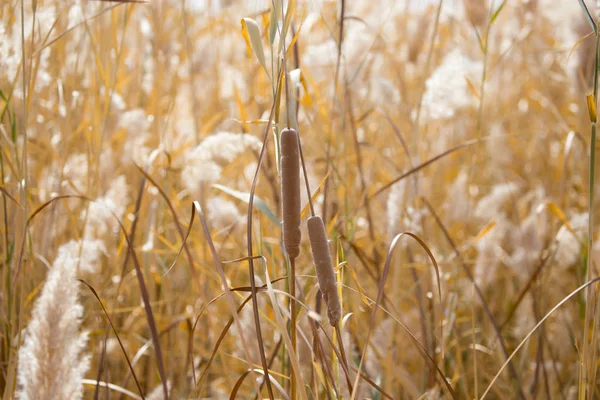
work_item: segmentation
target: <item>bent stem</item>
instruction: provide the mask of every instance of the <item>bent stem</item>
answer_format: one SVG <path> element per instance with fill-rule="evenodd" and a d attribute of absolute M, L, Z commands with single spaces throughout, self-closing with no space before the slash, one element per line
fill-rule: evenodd
<path fill-rule="evenodd" d="M 337 321 L 339 322 L 334 326 L 338 342 L 339 349 L 341 356 L 341 360 L 346 370 L 349 371 L 349 366 L 347 360 L 346 354 L 341 333 L 341 321 Z M 348 375 L 345 375 L 349 393 L 353 393 L 353 387 Z"/>

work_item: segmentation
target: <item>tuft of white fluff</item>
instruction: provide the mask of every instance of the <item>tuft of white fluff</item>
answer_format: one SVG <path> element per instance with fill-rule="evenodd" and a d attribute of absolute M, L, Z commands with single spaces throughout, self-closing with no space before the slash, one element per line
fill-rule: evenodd
<path fill-rule="evenodd" d="M 450 186 L 447 193 L 446 212 L 446 216 L 449 221 L 456 222 L 460 222 L 468 220 L 469 213 L 472 206 L 472 202 L 468 194 L 468 190 L 469 178 L 468 173 L 464 168 L 458 175 Z"/>
<path fill-rule="evenodd" d="M 12 82 L 21 71 L 21 53 L 22 49 L 21 44 L 22 39 L 21 28 L 23 24 L 24 39 L 26 46 L 31 43 L 34 47 L 39 48 L 41 39 L 48 35 L 56 19 L 56 6 L 38 6 L 34 15 L 32 7 L 26 7 L 24 15 L 19 12 L 14 13 L 14 21 L 8 25 L 3 25 L 0 21 L 0 53 L 2 56 L 0 59 L 0 81 L 7 82 Z M 44 49 L 39 56 L 39 64 L 37 65 L 35 90 L 37 91 L 47 87 L 52 82 L 52 78 L 49 72 L 49 65 L 50 49 Z M 20 98 L 23 93 L 21 85 L 21 80 L 17 78 L 13 93 L 16 97 Z"/>
<path fill-rule="evenodd" d="M 164 394 L 163 387 L 162 383 L 158 385 L 146 396 L 146 400 L 163 400 L 165 399 Z M 172 384 L 170 381 L 167 381 L 167 390 L 170 394 Z"/>
<path fill-rule="evenodd" d="M 128 187 L 125 176 L 122 175 L 113 180 L 105 195 L 99 198 L 94 202 L 90 204 L 87 213 L 87 219 L 84 234 L 84 238 L 88 239 L 95 238 L 102 238 L 109 233 L 118 230 L 117 222 L 112 214 L 121 220 L 125 212 L 128 201 Z M 80 217 L 84 219 L 87 211 L 83 210 Z"/>
<path fill-rule="evenodd" d="M 194 157 L 202 159 L 206 157 L 221 165 L 232 162 L 238 155 L 248 150 L 259 150 L 262 144 L 259 139 L 249 134 L 241 134 L 225 132 L 221 132 L 210 136 L 203 140 L 201 144 L 193 150 L 192 155 Z"/>
<path fill-rule="evenodd" d="M 386 207 L 387 209 L 388 231 L 388 235 L 392 237 L 402 231 L 402 215 L 403 217 L 407 202 L 406 195 L 406 190 L 407 180 L 405 179 L 392 185 L 387 201 Z"/>
<path fill-rule="evenodd" d="M 511 198 L 518 196 L 519 185 L 513 182 L 509 183 L 498 184 L 493 187 L 491 193 L 481 198 L 478 203 L 475 209 L 475 217 L 494 220 L 499 214 L 505 215 L 503 209 Z"/>
<path fill-rule="evenodd" d="M 587 233 L 588 215 L 587 213 L 582 213 L 574 216 L 569 220 L 569 224 L 573 231 L 570 231 L 564 224 L 559 230 L 556 236 L 556 243 L 558 247 L 556 251 L 555 259 L 559 268 L 565 269 L 575 264 L 579 259 L 581 254 L 582 244 Z"/>
<path fill-rule="evenodd" d="M 476 104 L 476 99 L 474 95 L 470 93 L 466 78 L 468 78 L 475 82 L 481 79 L 482 69 L 482 63 L 474 61 L 462 54 L 460 50 L 454 50 L 445 56 L 441 64 L 426 81 L 426 90 L 423 97 L 422 104 L 423 111 L 425 115 L 433 119 L 453 117 L 458 110 Z"/>
<path fill-rule="evenodd" d="M 209 221 L 215 229 L 220 230 L 227 228 L 244 221 L 244 220 L 237 207 L 234 203 L 219 196 L 208 200 L 207 205 Z"/>
<path fill-rule="evenodd" d="M 63 174 L 63 180 L 60 185 L 72 189 L 67 191 L 69 192 L 76 191 L 76 193 L 86 193 L 88 185 L 88 156 L 82 152 L 69 157 L 65 163 L 62 170 Z"/>
<path fill-rule="evenodd" d="M 230 163 L 237 157 L 248 150 L 254 151 L 259 150 L 262 144 L 260 140 L 249 134 L 238 134 L 226 132 L 221 132 L 210 136 L 203 140 L 199 145 L 187 152 L 185 156 L 185 165 L 181 173 L 182 182 L 188 191 L 193 192 L 197 191 L 202 183 L 212 183 L 218 181 L 221 175 L 222 169 L 226 164 Z"/>
<path fill-rule="evenodd" d="M 552 27 L 551 32 L 560 45 L 566 48 L 572 47 L 578 39 L 577 34 L 574 29 L 575 24 L 582 18 L 583 14 L 581 7 L 575 2 L 563 1 L 565 2 L 555 2 L 551 0 L 539 0 L 538 5 L 538 9 L 544 18 Z"/>
<path fill-rule="evenodd" d="M 79 332 L 84 309 L 78 299 L 78 287 L 76 277 L 78 270 L 92 272 L 96 269 L 104 248 L 103 243 L 98 241 L 70 241 L 60 247 L 58 253 L 33 309 L 31 320 L 25 332 L 24 344 L 19 349 L 16 399 L 25 400 L 81 399 L 83 394 L 82 380 L 90 365 L 90 356 L 84 352 L 89 334 Z"/>
<path fill-rule="evenodd" d="M 138 108 L 122 113 L 118 123 L 118 128 L 127 130 L 127 137 L 125 141 L 123 151 L 121 157 L 121 162 L 126 164 L 132 161 L 140 165 L 144 165 L 148 162 L 151 150 L 147 143 L 150 138 L 149 132 L 150 124 L 148 117 L 143 109 Z M 114 99 L 115 94 L 112 95 Z"/>
<path fill-rule="evenodd" d="M 490 283 L 494 282 L 499 267 L 502 259 L 505 255 L 505 251 L 502 246 L 507 234 L 513 226 L 500 214 L 495 218 L 496 225 L 485 235 L 479 239 L 475 245 L 477 251 L 477 255 L 473 272 L 474 278 L 477 284 L 483 289 L 487 288 Z"/>

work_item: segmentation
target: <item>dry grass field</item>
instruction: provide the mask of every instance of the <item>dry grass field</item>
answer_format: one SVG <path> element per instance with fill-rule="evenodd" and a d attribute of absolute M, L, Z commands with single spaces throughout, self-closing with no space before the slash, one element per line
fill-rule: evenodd
<path fill-rule="evenodd" d="M 0 0 L 0 391 L 3 399 L 391 399 L 591 399 L 600 397 L 599 355 L 600 311 L 600 243 L 597 232 L 599 185 L 594 185 L 599 28 L 598 5 L 580 0 L 149 0 L 144 2 L 77 0 Z"/>

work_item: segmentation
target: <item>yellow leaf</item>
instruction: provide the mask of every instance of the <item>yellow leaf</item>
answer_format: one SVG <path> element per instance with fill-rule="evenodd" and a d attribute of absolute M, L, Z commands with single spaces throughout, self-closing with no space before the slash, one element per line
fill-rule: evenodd
<path fill-rule="evenodd" d="M 242 35 L 246 43 L 247 55 L 248 58 L 251 58 L 252 54 L 252 48 L 248 31 L 246 23 L 243 18 L 241 21 L 242 29 Z"/>
<path fill-rule="evenodd" d="M 465 76 L 465 79 L 469 87 L 469 88 L 477 98 L 478 99 L 480 99 L 480 96 L 476 88 L 469 78 Z"/>
<path fill-rule="evenodd" d="M 295 44 L 298 39 L 301 29 L 305 19 L 306 11 L 306 9 L 303 13 L 298 29 L 295 34 L 292 40 L 288 46 L 286 53 L 286 58 L 290 58 Z"/>
<path fill-rule="evenodd" d="M 242 30 L 242 35 L 246 41 L 248 57 L 250 57 L 253 50 L 256 55 L 259 62 L 267 74 L 269 76 L 270 76 L 267 69 L 265 59 L 261 38 L 260 31 L 257 23 L 253 19 L 249 18 L 244 18 L 241 20 Z"/>
<path fill-rule="evenodd" d="M 324 183 L 328 176 L 330 172 L 329 170 L 328 172 L 323 178 L 316 189 L 311 197 L 313 203 L 315 202 L 322 189 Z M 307 202 L 307 203 L 302 210 L 301 215 L 302 219 L 306 215 L 310 207 L 310 202 Z"/>
<path fill-rule="evenodd" d="M 539 206 L 535 212 L 539 214 L 543 209 L 547 209 L 559 219 L 563 224 L 573 235 L 578 236 L 570 225 L 564 213 L 558 205 L 557 206 L 554 202 L 548 201 Z"/>
<path fill-rule="evenodd" d="M 350 272 L 352 279 L 354 282 L 361 297 L 361 299 L 366 306 L 370 307 L 372 305 L 371 304 L 366 295 L 364 290 L 361 286 L 358 279 L 357 275 L 354 269 L 346 262 L 345 262 L 341 264 L 343 267 L 344 263 L 345 265 Z"/>
<path fill-rule="evenodd" d="M 568 56 L 567 61 L 569 60 L 571 56 L 574 51 L 582 41 L 591 36 L 595 33 L 593 32 L 591 32 L 586 35 L 580 38 L 573 46 L 570 51 Z"/>
<path fill-rule="evenodd" d="M 588 110 L 591 122 L 595 123 L 597 119 L 596 101 L 595 100 L 594 95 L 591 93 L 586 96 L 587 100 Z"/>
<path fill-rule="evenodd" d="M 473 245 L 475 244 L 482 238 L 491 230 L 496 226 L 496 222 L 495 221 L 491 221 L 484 229 L 482 229 L 474 239 L 472 243 Z"/>

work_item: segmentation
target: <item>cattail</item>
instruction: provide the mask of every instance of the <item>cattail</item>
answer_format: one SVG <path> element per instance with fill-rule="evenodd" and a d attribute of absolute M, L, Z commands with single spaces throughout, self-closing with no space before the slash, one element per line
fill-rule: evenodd
<path fill-rule="evenodd" d="M 322 294 L 328 309 L 327 314 L 331 325 L 336 326 L 341 317 L 341 308 L 339 296 L 337 290 L 336 280 L 332 264 L 324 223 L 320 216 L 314 216 L 309 218 L 307 223 L 310 242 L 320 290 Z"/>
<path fill-rule="evenodd" d="M 300 175 L 298 137 L 298 133 L 292 129 L 286 129 L 281 132 L 281 163 L 282 185 L 281 184 L 282 198 L 283 230 L 283 240 L 286 251 L 291 259 L 295 259 L 299 254 L 299 248 L 301 237 L 300 223 L 301 217 Z"/>

